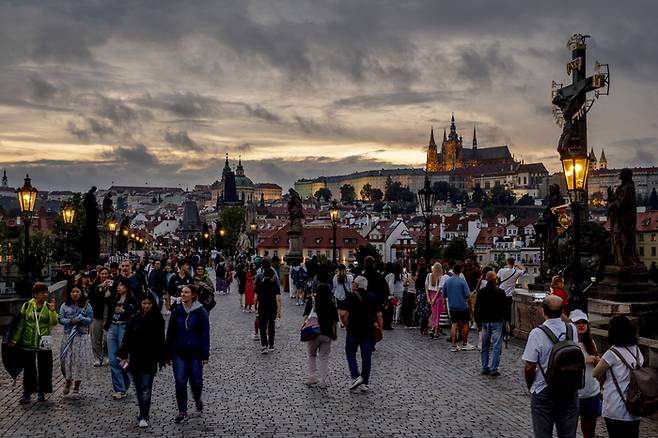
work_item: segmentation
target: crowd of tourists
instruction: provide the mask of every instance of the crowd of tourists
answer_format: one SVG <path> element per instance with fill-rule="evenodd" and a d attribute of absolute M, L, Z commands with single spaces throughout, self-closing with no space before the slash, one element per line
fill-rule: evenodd
<path fill-rule="evenodd" d="M 373 257 L 366 257 L 362 265 L 336 266 L 319 262 L 315 257 L 284 270 L 278 258 L 240 256 L 230 259 L 218 255 L 209 261 L 216 272 L 214 284 L 199 254 L 149 259 L 144 266 L 126 259 L 83 272 L 69 286 L 58 310 L 54 301 L 48 302 L 48 288 L 42 282 L 33 286 L 33 298 L 23 305 L 9 344 L 20 348 L 24 370 L 22 403 L 30 403 L 34 392 L 40 402 L 52 391 L 53 364 L 51 327 L 61 323 L 64 333 L 59 351 L 61 372 L 65 380 L 63 397 L 77 399 L 90 377 L 90 368 L 108 365 L 113 399 L 124 399 L 132 382 L 139 407 L 138 426 L 148 427 L 154 375 L 168 364 L 172 366 L 176 399 L 176 424 L 188 420 L 188 385 L 197 411 L 202 412 L 203 369 L 210 357 L 209 314 L 215 305 L 215 293 L 237 295 L 241 312 L 253 313 L 253 331 L 248 335 L 260 343 L 260 354 L 274 353 L 276 329 L 280 326 L 283 292 L 287 290 L 289 301 L 304 308 L 300 313 L 300 339 L 306 343 L 307 367 L 306 386 L 329 387 L 329 359 L 333 344 L 343 330 L 346 368 L 351 378 L 347 386 L 350 392 L 369 392 L 374 350 L 386 331 L 403 328 L 416 330 L 431 342 L 445 338 L 452 354 L 478 352 L 482 378 L 499 377 L 502 349 L 511 332 L 512 293 L 525 269 L 512 258 L 498 271 L 489 266 L 480 267 L 474 258 L 411 267 L 408 272 L 401 264 L 388 263 L 380 272 Z M 554 427 L 560 437 L 575 437 L 579 422 L 583 437 L 594 437 L 598 417 L 603 417 L 610 437 L 638 437 L 640 415 L 626 405 L 634 370 L 644 365 L 634 327 L 624 315 L 610 319 L 608 338 L 611 348 L 601 355 L 593 340 L 587 314 L 580 310 L 568 311 L 568 297 L 562 276 L 556 275 L 542 304 L 545 322 L 531 331 L 522 357 L 525 362 L 525 379 L 530 392 L 533 427 L 536 437 L 552 437 Z"/>
<path fill-rule="evenodd" d="M 19 402 L 27 405 L 35 392 L 39 402 L 45 401 L 46 394 L 53 392 L 53 350 L 51 328 L 59 323 L 64 327 L 59 353 L 59 362 L 64 382 L 63 397 L 79 400 L 83 382 L 90 380 L 92 367 L 109 366 L 109 378 L 112 388 L 111 397 L 117 401 L 126 398 L 130 385 L 134 384 L 139 410 L 137 421 L 140 428 L 148 427 L 154 376 L 167 365 L 172 365 L 177 407 L 176 423 L 182 423 L 188 420 L 188 384 L 197 411 L 202 412 L 203 367 L 208 363 L 210 352 L 209 313 L 215 305 L 215 289 L 198 254 L 187 257 L 179 255 L 164 259 L 154 258 L 145 266 L 127 259 L 102 265 L 71 278 L 58 310 L 54 298 L 48 301 L 48 286 L 43 283 L 35 283 L 32 289 L 33 297 L 22 306 L 8 344 L 18 349 L 23 370 L 23 393 Z"/>

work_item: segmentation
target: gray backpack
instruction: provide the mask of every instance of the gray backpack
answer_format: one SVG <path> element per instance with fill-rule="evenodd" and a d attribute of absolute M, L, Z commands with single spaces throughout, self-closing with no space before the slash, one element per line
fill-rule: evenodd
<path fill-rule="evenodd" d="M 553 343 L 549 357 L 548 368 L 544 370 L 539 363 L 540 370 L 544 376 L 552 397 L 557 397 L 561 395 L 570 396 L 576 391 L 583 388 L 585 383 L 585 360 L 583 352 L 574 340 L 573 327 L 569 324 L 565 323 L 566 327 L 565 339 L 561 340 L 547 327 L 541 324 L 539 327 L 550 339 Z"/>

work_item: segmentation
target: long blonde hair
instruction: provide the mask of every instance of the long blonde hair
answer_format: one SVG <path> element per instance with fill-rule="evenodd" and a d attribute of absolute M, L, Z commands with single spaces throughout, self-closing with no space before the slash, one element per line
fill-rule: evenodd
<path fill-rule="evenodd" d="M 431 284 L 432 286 L 436 286 L 443 275 L 443 269 L 441 263 L 437 262 L 432 266 L 431 279 Z"/>

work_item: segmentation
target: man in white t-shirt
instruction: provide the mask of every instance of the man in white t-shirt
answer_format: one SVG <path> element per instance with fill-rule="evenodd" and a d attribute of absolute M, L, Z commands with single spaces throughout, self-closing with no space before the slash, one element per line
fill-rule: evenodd
<path fill-rule="evenodd" d="M 558 398 L 552 397 L 544 376 L 548 368 L 550 355 L 553 345 L 552 340 L 539 328 L 534 328 L 530 333 L 522 358 L 525 362 L 525 380 L 531 395 L 531 408 L 534 434 L 536 438 L 552 438 L 554 425 L 560 438 L 575 437 L 578 421 L 579 407 L 577 390 L 572 395 L 562 396 Z M 543 306 L 545 321 L 543 325 L 553 332 L 559 340 L 566 336 L 566 323 L 561 319 L 563 306 L 562 299 L 555 295 L 548 295 L 543 302 Z M 577 328 L 571 323 L 573 337 L 577 337 Z"/>
<path fill-rule="evenodd" d="M 510 325 L 511 321 L 513 298 L 513 293 L 517 281 L 519 277 L 525 274 L 525 268 L 521 265 L 517 265 L 514 258 L 511 257 L 506 260 L 507 265 L 498 271 L 497 276 L 500 282 L 499 287 L 505 291 L 507 300 L 508 312 L 506 316 L 506 336 L 508 336 L 511 330 Z"/>

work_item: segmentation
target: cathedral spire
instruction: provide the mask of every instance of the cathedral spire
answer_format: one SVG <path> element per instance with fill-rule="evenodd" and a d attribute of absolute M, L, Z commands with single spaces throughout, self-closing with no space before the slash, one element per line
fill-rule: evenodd
<path fill-rule="evenodd" d="M 474 123 L 473 136 L 473 149 L 476 150 L 477 148 L 477 137 L 476 130 L 476 126 Z"/>
<path fill-rule="evenodd" d="M 451 135 L 454 131 L 456 134 L 456 129 L 455 122 L 454 113 L 453 111 L 451 118 L 451 124 L 450 129 Z"/>
<path fill-rule="evenodd" d="M 224 171 L 230 171 L 229 160 L 229 155 L 227 152 L 226 155 L 225 162 Z"/>
<path fill-rule="evenodd" d="M 604 149 L 602 149 L 602 152 L 599 161 L 599 169 L 607 169 L 607 165 L 608 165 L 607 159 L 605 155 Z"/>
<path fill-rule="evenodd" d="M 443 140 L 443 142 L 446 142 L 447 141 L 447 137 L 446 130 L 444 127 Z"/>
<path fill-rule="evenodd" d="M 239 156 L 239 159 L 238 164 L 236 168 L 236 176 L 244 176 L 244 168 L 243 168 L 241 160 L 241 156 Z"/>
<path fill-rule="evenodd" d="M 4 169 L 3 172 L 2 183 L 2 187 L 7 187 L 8 185 L 8 180 L 6 172 L 6 169 Z"/>
<path fill-rule="evenodd" d="M 433 127 L 431 127 L 431 131 L 429 143 L 429 146 L 436 146 L 435 139 L 434 141 Z"/>

